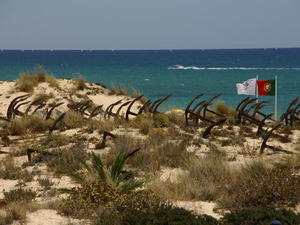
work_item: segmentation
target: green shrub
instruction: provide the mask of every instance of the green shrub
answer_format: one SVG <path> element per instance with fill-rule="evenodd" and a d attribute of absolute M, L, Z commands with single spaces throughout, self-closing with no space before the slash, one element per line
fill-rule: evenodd
<path fill-rule="evenodd" d="M 61 204 L 59 208 L 59 212 L 65 215 L 74 217 L 75 218 L 87 218 L 93 214 L 98 207 L 108 208 L 112 207 L 113 203 L 118 200 L 125 196 L 125 195 L 117 192 L 109 185 L 105 182 L 99 181 L 94 183 L 87 183 L 79 187 L 73 188 L 69 193 L 68 198 L 64 199 Z"/>
<path fill-rule="evenodd" d="M 141 211 L 129 208 L 118 214 L 112 216 L 108 216 L 100 218 L 93 225 L 218 225 L 218 221 L 212 217 L 205 215 L 201 215 L 197 216 L 186 210 L 182 208 L 173 207 L 166 205 L 161 205 L 160 207 L 148 209 L 147 211 Z"/>
<path fill-rule="evenodd" d="M 266 208 L 258 208 L 254 209 L 246 209 L 235 212 L 225 214 L 223 218 L 221 220 L 221 224 L 224 225 L 269 225 L 274 220 L 279 220 L 284 225 L 295 225 L 300 224 L 300 215 L 288 210 L 278 210 Z"/>
<path fill-rule="evenodd" d="M 168 116 L 162 113 L 156 113 L 158 114 L 154 114 L 154 126 L 157 128 L 169 127 L 171 125 L 170 120 Z"/>
<path fill-rule="evenodd" d="M 139 130 L 142 134 L 147 135 L 149 132 L 154 126 L 154 120 L 152 118 L 151 114 L 142 114 L 131 120 L 131 125 L 135 128 L 139 129 Z"/>

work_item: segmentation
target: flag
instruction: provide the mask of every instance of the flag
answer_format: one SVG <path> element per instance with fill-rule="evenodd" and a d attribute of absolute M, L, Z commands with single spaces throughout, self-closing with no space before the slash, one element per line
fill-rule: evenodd
<path fill-rule="evenodd" d="M 242 83 L 238 83 L 236 84 L 237 90 L 238 95 L 244 94 L 245 95 L 256 95 L 256 78 L 251 78 L 253 79 L 249 79 Z"/>
<path fill-rule="evenodd" d="M 257 80 L 258 91 L 258 95 L 268 95 L 275 96 L 275 80 L 259 80 L 258 82 Z"/>

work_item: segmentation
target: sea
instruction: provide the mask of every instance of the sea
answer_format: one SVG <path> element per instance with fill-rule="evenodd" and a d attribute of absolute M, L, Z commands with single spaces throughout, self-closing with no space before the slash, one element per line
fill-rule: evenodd
<path fill-rule="evenodd" d="M 206 100 L 218 94 L 223 95 L 215 101 L 222 101 L 234 108 L 246 95 L 237 95 L 236 83 L 241 83 L 248 79 L 257 77 L 261 80 L 275 79 L 277 75 L 278 85 L 278 114 L 283 113 L 291 101 L 300 95 L 300 48 L 280 48 L 278 49 L 237 49 L 215 50 L 0 50 L 0 80 L 16 80 L 22 73 L 34 71 L 41 68 L 59 78 L 71 78 L 82 76 L 89 82 L 97 82 L 109 87 L 116 86 L 126 89 L 130 92 L 137 90 L 144 94 L 149 99 L 154 100 L 166 95 L 172 94 L 171 98 L 160 107 L 161 112 L 174 108 L 184 109 L 190 100 L 196 95 L 203 93 L 202 99 Z M 263 111 L 267 113 L 274 112 L 275 96 L 260 96 L 259 100 L 271 100 Z"/>

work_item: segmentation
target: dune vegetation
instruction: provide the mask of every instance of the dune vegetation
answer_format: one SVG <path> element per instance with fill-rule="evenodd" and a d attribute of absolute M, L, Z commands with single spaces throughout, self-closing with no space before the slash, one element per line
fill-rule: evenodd
<path fill-rule="evenodd" d="M 147 110 L 137 115 L 146 100 L 135 101 L 131 109 L 133 113 L 126 119 L 127 106 L 141 93 L 131 96 L 117 88 L 110 90 L 97 84 L 89 83 L 80 77 L 73 80 L 57 79 L 46 72 L 25 73 L 14 83 L 4 82 L 0 85 L 10 85 L 10 91 L 0 96 L 0 225 L 11 224 L 15 222 L 26 224 L 30 215 L 48 210 L 56 213 L 62 224 L 129 225 L 149 224 L 158 225 L 238 225 L 268 224 L 275 219 L 279 219 L 285 224 L 293 225 L 300 224 L 299 206 L 300 202 L 300 122 L 292 126 L 284 125 L 270 138 L 268 143 L 286 151 L 265 150 L 262 155 L 260 149 L 263 139 L 256 136 L 256 125 L 246 122 L 235 124 L 236 111 L 221 101 L 210 107 L 225 118 L 226 122 L 212 129 L 210 134 L 206 139 L 202 135 L 208 124 L 202 121 L 197 124 L 186 125 L 183 111 L 164 112 Z M 214 119 L 214 113 L 207 116 Z M 120 100 L 116 107 L 112 104 Z"/>

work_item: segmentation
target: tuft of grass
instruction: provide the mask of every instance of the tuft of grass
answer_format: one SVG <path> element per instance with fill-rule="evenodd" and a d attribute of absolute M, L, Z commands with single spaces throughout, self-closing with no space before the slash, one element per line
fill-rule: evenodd
<path fill-rule="evenodd" d="M 53 93 L 49 94 L 44 93 L 41 93 L 37 94 L 33 100 L 35 103 L 36 101 L 36 105 L 46 102 L 50 99 L 54 97 Z"/>
<path fill-rule="evenodd" d="M 3 215 L 0 215 L 0 225 L 19 224 L 26 224 L 26 216 L 27 212 L 32 212 L 37 210 L 41 208 L 42 207 L 38 204 L 32 201 L 27 202 L 23 201 L 16 201 L 18 202 L 13 202 L 4 207 L 3 210 L 5 210 L 5 214 L 1 213 Z"/>
<path fill-rule="evenodd" d="M 46 178 L 42 179 L 43 178 L 40 178 L 37 180 L 40 186 L 44 188 L 44 190 L 50 190 L 51 186 L 54 184 L 50 179 Z"/>
<path fill-rule="evenodd" d="M 159 179 L 155 179 L 150 188 L 156 193 L 160 196 L 173 199 L 198 200 L 210 201 L 215 200 L 222 196 L 222 192 L 223 188 L 231 182 L 234 178 L 234 174 L 227 163 L 222 155 L 215 153 L 211 153 L 201 158 L 191 156 L 186 159 L 183 167 L 186 172 L 178 175 L 177 182 L 175 184 L 168 180 L 167 181 L 163 181 Z"/>
<path fill-rule="evenodd" d="M 27 116 L 20 118 L 16 119 L 6 124 L 5 130 L 6 129 L 8 134 L 13 135 L 17 135 L 30 134 L 34 133 L 43 132 L 49 129 L 49 128 L 52 124 L 52 121 L 48 120 L 47 121 L 33 115 L 29 115 L 31 116 Z"/>
<path fill-rule="evenodd" d="M 75 92 L 78 91 L 86 89 L 87 87 L 85 78 L 81 76 L 78 77 L 74 79 L 73 78 L 74 84 L 74 90 Z"/>
<path fill-rule="evenodd" d="M 109 95 L 116 95 L 120 96 L 118 95 L 123 95 L 128 96 L 128 90 L 119 86 L 118 86 L 114 84 L 113 84 L 110 89 Z"/>
<path fill-rule="evenodd" d="M 150 131 L 151 129 L 156 128 L 168 127 L 172 124 L 171 123 L 168 116 L 164 114 L 161 113 L 155 114 L 153 117 L 151 113 L 145 113 L 147 114 L 142 114 L 138 116 L 132 120 L 130 122 L 132 127 L 139 129 L 142 134 L 147 135 Z"/>
<path fill-rule="evenodd" d="M 50 171 L 53 171 L 57 174 L 68 174 L 73 173 L 81 169 L 81 165 L 78 159 L 80 159 L 84 161 L 88 158 L 88 154 L 87 153 L 83 147 L 79 145 L 69 149 L 61 149 L 53 151 L 54 156 L 50 156 L 45 158 L 45 162 L 47 166 Z"/>
<path fill-rule="evenodd" d="M 128 153 L 137 148 L 141 146 L 141 142 L 140 140 L 129 135 L 119 135 L 114 141 L 114 143 L 111 149 L 111 152 L 115 154 L 124 153 Z"/>
<path fill-rule="evenodd" d="M 36 72 L 34 73 L 25 73 L 21 74 L 19 79 L 16 84 L 19 91 L 30 92 L 32 92 L 36 86 L 40 83 L 48 82 L 49 86 L 54 87 L 59 89 L 59 85 L 56 79 L 51 75 L 46 72 Z"/>
<path fill-rule="evenodd" d="M 66 116 L 64 118 L 64 124 L 69 128 L 79 128 L 83 127 L 86 123 L 84 118 L 80 113 L 72 111 L 68 111 L 66 114 Z"/>
<path fill-rule="evenodd" d="M 29 189 L 25 189 L 19 188 L 18 189 L 12 190 L 8 192 L 4 192 L 4 200 L 5 204 L 8 204 L 16 202 L 28 202 L 34 200 L 36 196 L 36 192 L 33 191 Z"/>
<path fill-rule="evenodd" d="M 69 136 L 62 134 L 58 134 L 56 135 L 52 135 L 48 136 L 43 140 L 42 141 L 42 146 L 44 146 L 46 148 L 54 148 L 66 145 L 70 143 L 71 138 Z"/>
<path fill-rule="evenodd" d="M 171 122 L 181 127 L 184 127 L 185 126 L 185 122 L 184 115 L 185 114 L 174 111 L 171 111 L 168 115 L 170 122 Z"/>
<path fill-rule="evenodd" d="M 15 165 L 13 157 L 9 156 L 8 156 L 3 159 L 5 160 L 0 161 L 0 178 L 5 179 L 18 180 L 22 180 L 26 182 L 32 181 L 33 180 L 33 176 L 32 173 L 31 173 L 26 170 L 22 170 L 22 168 Z"/>
<path fill-rule="evenodd" d="M 98 130 L 100 132 L 107 131 L 111 131 L 118 127 L 119 125 L 123 123 L 123 121 L 121 120 L 116 119 L 112 120 L 105 119 L 103 120 L 91 120 L 87 121 L 88 130 L 91 131 Z"/>
<path fill-rule="evenodd" d="M 225 102 L 221 101 L 217 101 L 219 102 L 216 102 L 215 106 L 215 110 L 216 112 L 221 114 L 225 116 L 230 123 L 234 122 L 236 113 L 236 110 L 233 108 L 226 105 Z"/>

